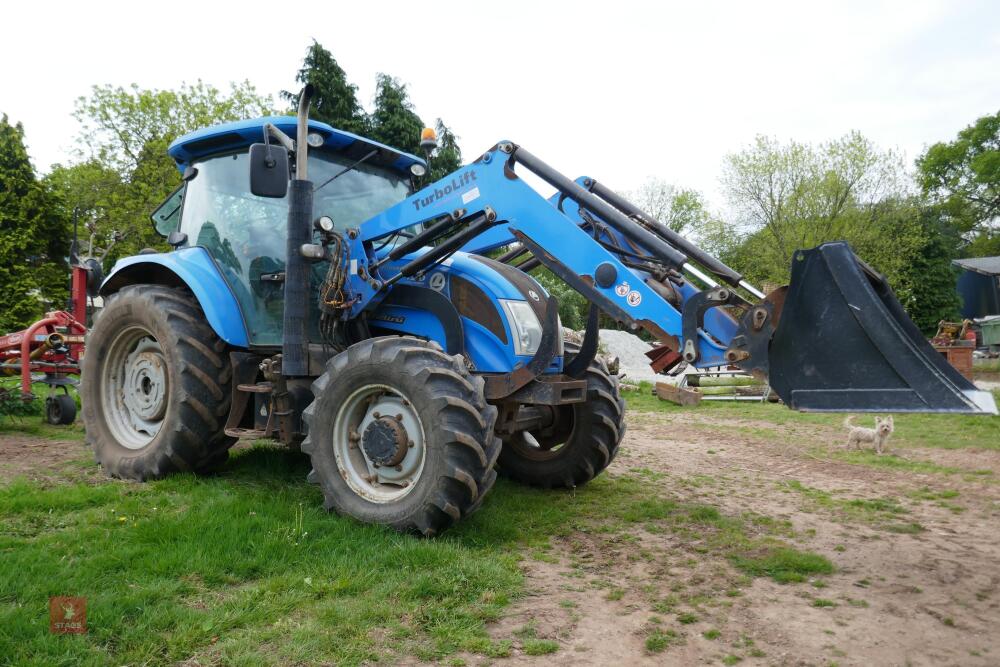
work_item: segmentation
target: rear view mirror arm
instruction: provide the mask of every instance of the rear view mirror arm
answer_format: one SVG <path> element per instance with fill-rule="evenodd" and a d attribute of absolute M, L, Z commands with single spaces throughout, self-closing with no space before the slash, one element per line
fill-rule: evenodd
<path fill-rule="evenodd" d="M 266 123 L 264 126 L 265 135 L 273 138 L 280 144 L 290 153 L 295 153 L 295 143 L 291 138 L 272 123 Z"/>

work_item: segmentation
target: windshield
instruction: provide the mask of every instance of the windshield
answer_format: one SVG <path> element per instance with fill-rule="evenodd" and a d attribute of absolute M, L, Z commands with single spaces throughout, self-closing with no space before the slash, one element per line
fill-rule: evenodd
<path fill-rule="evenodd" d="M 281 343 L 282 279 L 285 262 L 287 215 L 287 199 L 258 198 L 250 193 L 248 153 L 243 152 L 206 159 L 197 163 L 198 175 L 187 184 L 181 216 L 181 231 L 187 234 L 189 244 L 204 247 L 215 259 L 241 305 L 253 345 L 276 345 Z M 314 198 L 314 216 L 330 215 L 339 231 L 358 225 L 409 196 L 408 181 L 404 176 L 380 167 L 362 164 L 320 189 Z M 313 152 L 309 162 L 310 180 L 317 185 L 356 161 L 339 155 Z M 326 263 L 314 265 L 316 275 L 325 274 Z"/>

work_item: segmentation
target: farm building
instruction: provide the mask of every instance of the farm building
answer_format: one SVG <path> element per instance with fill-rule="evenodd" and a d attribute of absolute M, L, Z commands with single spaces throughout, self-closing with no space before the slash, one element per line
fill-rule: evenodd
<path fill-rule="evenodd" d="M 958 259 L 953 262 L 961 271 L 956 288 L 963 299 L 962 318 L 981 318 L 993 315 L 1000 315 L 1000 256 L 978 258 Z"/>

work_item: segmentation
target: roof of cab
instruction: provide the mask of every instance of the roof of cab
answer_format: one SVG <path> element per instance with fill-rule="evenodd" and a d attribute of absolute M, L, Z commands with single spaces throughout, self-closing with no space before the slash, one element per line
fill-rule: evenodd
<path fill-rule="evenodd" d="M 262 127 L 269 122 L 293 138 L 296 133 L 296 118 L 292 116 L 271 116 L 216 125 L 187 134 L 173 141 L 168 149 L 168 153 L 175 161 L 181 173 L 193 161 L 204 156 L 237 150 L 264 140 Z M 408 174 L 410 166 L 415 163 L 426 166 L 424 161 L 417 157 L 363 137 L 337 129 L 325 123 L 314 120 L 309 120 L 309 132 L 321 135 L 324 140 L 321 150 L 344 152 L 350 157 L 361 158 L 375 148 L 379 153 L 365 161 Z"/>

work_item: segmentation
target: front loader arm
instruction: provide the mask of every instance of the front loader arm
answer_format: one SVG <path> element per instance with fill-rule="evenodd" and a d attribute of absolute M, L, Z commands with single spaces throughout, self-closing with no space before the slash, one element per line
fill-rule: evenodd
<path fill-rule="evenodd" d="M 768 381 L 788 406 L 802 410 L 994 413 L 997 408 L 989 392 L 981 392 L 944 362 L 910 322 L 883 278 L 861 262 L 845 243 L 829 243 L 794 255 L 791 285 L 764 297 L 735 271 L 659 223 L 616 194 L 591 179 L 570 180 L 522 148 L 510 142 L 500 142 L 473 163 L 428 186 L 348 232 L 348 304 L 341 316 L 347 320 L 378 304 L 398 280 L 422 274 L 461 248 L 485 250 L 513 241 L 520 245 L 500 258 L 502 262 L 528 256 L 518 267 L 526 271 L 543 264 L 599 309 L 634 328 L 644 328 L 672 352 L 671 363 L 681 357 L 698 368 L 733 364 Z M 521 166 L 543 179 L 558 191 L 547 201 L 519 177 L 514 168 Z M 407 228 L 422 230 L 385 253 L 375 251 Z M 728 311 L 742 313 L 737 321 Z"/>
<path fill-rule="evenodd" d="M 533 249 L 533 255 L 562 279 L 609 315 L 632 326 L 644 328 L 662 342 L 676 350 L 683 346 L 681 312 L 646 282 L 650 276 L 625 265 L 621 256 L 598 243 L 581 226 L 578 216 L 566 207 L 560 208 L 544 198 L 517 176 L 503 145 L 516 149 L 512 144 L 499 144 L 474 163 L 419 191 L 406 200 L 362 224 L 353 242 L 351 257 L 359 260 L 352 268 L 350 289 L 363 297 L 352 307 L 352 317 L 378 299 L 384 285 L 392 282 L 394 276 L 384 275 L 371 250 L 372 242 L 419 223 L 453 224 L 457 230 L 483 216 L 492 217 L 473 238 L 478 242 L 484 237 L 515 240 Z M 700 366 L 716 366 L 727 363 L 724 356 L 737 324 L 727 317 L 709 334 L 703 331 L 692 337 L 698 352 Z M 678 269 L 686 260 L 686 256 L 671 247 L 662 262 Z"/>

